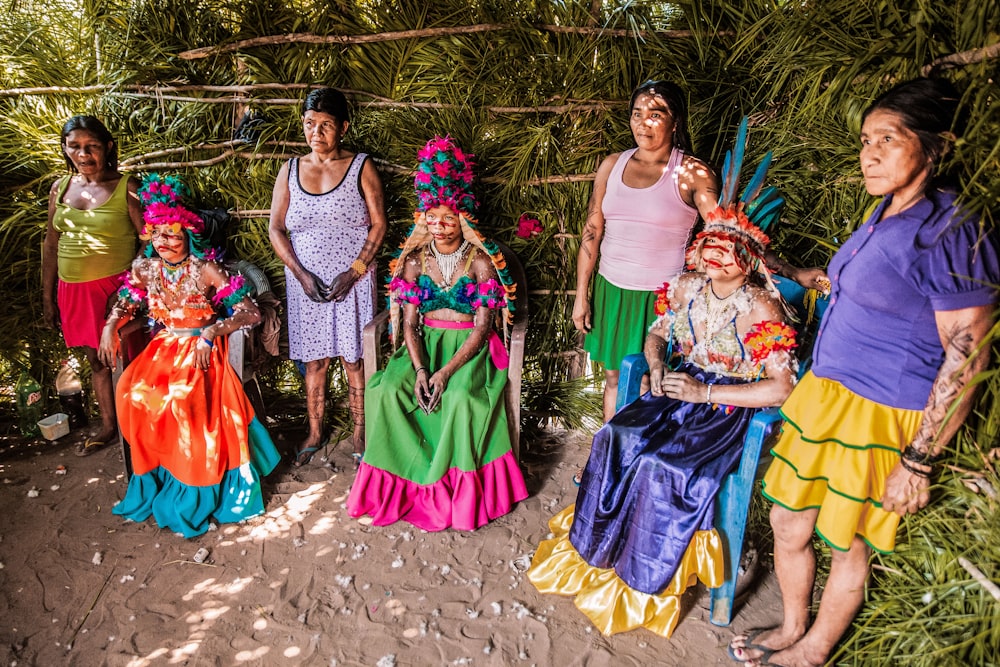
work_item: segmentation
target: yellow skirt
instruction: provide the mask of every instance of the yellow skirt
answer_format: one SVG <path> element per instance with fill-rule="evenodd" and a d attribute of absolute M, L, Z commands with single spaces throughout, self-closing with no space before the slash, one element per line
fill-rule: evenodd
<path fill-rule="evenodd" d="M 554 537 L 541 543 L 535 553 L 527 577 L 541 593 L 575 596 L 574 603 L 603 634 L 609 635 L 642 627 L 668 639 L 678 623 L 681 611 L 681 594 L 698 580 L 710 588 L 718 587 L 724 580 L 723 550 L 719 535 L 714 529 L 695 533 L 667 589 L 657 596 L 630 589 L 612 570 L 590 566 L 578 553 L 569 541 L 568 534 L 574 518 L 575 506 L 571 505 L 550 519 L 549 526 Z"/>
<path fill-rule="evenodd" d="M 899 461 L 902 448 L 913 440 L 921 421 L 922 411 L 892 408 L 860 397 L 835 381 L 818 377 L 809 372 L 800 382 L 781 408 L 784 424 L 780 439 L 772 450 L 774 460 L 764 477 L 763 492 L 768 499 L 790 510 L 819 509 L 815 528 L 818 535 L 834 549 L 848 551 L 855 534 L 865 540 L 873 549 L 885 553 L 894 550 L 899 516 L 880 507 L 887 476 Z"/>

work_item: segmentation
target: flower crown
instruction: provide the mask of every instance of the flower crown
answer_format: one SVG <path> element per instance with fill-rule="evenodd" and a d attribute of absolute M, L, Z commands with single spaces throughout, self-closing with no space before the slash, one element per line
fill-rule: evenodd
<path fill-rule="evenodd" d="M 695 267 L 706 237 L 710 236 L 726 238 L 743 247 L 754 260 L 752 270 L 760 270 L 764 265 L 763 257 L 770 240 L 766 232 L 779 218 L 784 202 L 776 187 L 762 188 L 772 157 L 771 151 L 765 155 L 738 201 L 736 197 L 746 144 L 748 119 L 744 116 L 739 127 L 734 148 L 726 153 L 722 176 L 722 189 L 717 208 L 706 216 L 703 231 L 699 232 L 687 252 L 686 260 L 690 269 Z"/>
<path fill-rule="evenodd" d="M 447 134 L 445 137 L 436 136 L 431 140 L 418 152 L 418 163 L 414 184 L 418 201 L 417 210 L 422 212 L 443 205 L 474 218 L 479 204 L 470 190 L 473 179 L 473 155 L 466 155 Z"/>
<path fill-rule="evenodd" d="M 143 216 L 145 223 L 141 237 L 144 240 L 149 240 L 153 226 L 164 225 L 177 227 L 178 232 L 182 228 L 195 235 L 201 235 L 204 231 L 204 223 L 201 217 L 183 205 L 183 199 L 191 195 L 190 189 L 176 176 L 162 176 L 156 173 L 151 173 L 144 177 L 138 193 L 139 199 L 144 208 Z"/>

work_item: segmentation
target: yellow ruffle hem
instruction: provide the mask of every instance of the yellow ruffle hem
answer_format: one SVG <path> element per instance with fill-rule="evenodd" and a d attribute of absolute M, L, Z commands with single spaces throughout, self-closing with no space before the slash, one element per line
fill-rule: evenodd
<path fill-rule="evenodd" d="M 718 533 L 714 530 L 696 532 L 683 557 L 674 576 L 666 590 L 656 596 L 631 589 L 612 569 L 597 568 L 588 564 L 573 547 L 568 536 L 575 514 L 575 505 L 571 505 L 550 519 L 549 526 L 554 537 L 541 543 L 535 553 L 527 577 L 540 592 L 576 597 L 574 603 L 604 635 L 610 635 L 643 627 L 668 639 L 679 621 L 681 610 L 681 594 L 698 580 L 710 588 L 718 587 L 724 580 L 723 549 Z"/>
<path fill-rule="evenodd" d="M 856 534 L 874 549 L 885 553 L 894 550 L 899 516 L 880 507 L 886 479 L 899 460 L 901 449 L 913 439 L 921 422 L 922 411 L 893 408 L 862 398 L 835 381 L 818 377 L 808 372 L 780 409 L 785 420 L 781 436 L 772 450 L 774 460 L 764 477 L 763 492 L 768 499 L 790 510 L 818 509 L 816 533 L 833 548 L 846 552 Z"/>

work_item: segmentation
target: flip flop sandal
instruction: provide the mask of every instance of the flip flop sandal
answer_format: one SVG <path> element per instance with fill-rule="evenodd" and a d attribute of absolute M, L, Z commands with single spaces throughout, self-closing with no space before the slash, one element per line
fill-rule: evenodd
<path fill-rule="evenodd" d="M 319 446 L 314 446 L 310 447 L 307 447 L 297 451 L 296 455 L 293 461 L 293 467 L 301 467 L 310 463 L 314 455 L 320 448 Z"/>
<path fill-rule="evenodd" d="M 85 441 L 77 446 L 75 451 L 75 455 L 81 457 L 86 457 L 100 450 L 109 445 L 114 441 L 114 437 L 107 440 L 100 440 L 88 437 Z"/>
<path fill-rule="evenodd" d="M 359 452 L 354 452 L 351 454 L 353 462 L 354 468 L 356 470 L 360 469 L 359 468 L 363 458 L 363 453 Z"/>
<path fill-rule="evenodd" d="M 585 470 L 581 469 L 573 476 L 572 480 L 575 486 L 579 487 L 582 483 L 582 477 Z"/>
<path fill-rule="evenodd" d="M 759 651 L 763 654 L 757 659 L 766 661 L 773 653 L 780 649 L 771 649 L 760 644 L 754 643 L 755 639 L 762 634 L 776 628 L 775 627 L 754 629 L 748 632 L 744 635 L 738 635 L 732 639 L 727 648 L 727 652 L 732 661 L 743 664 L 753 659 L 743 658 L 739 658 L 735 653 L 736 650 L 748 650 Z M 742 636 L 744 637 L 744 645 L 741 647 L 734 647 L 732 643 Z"/>

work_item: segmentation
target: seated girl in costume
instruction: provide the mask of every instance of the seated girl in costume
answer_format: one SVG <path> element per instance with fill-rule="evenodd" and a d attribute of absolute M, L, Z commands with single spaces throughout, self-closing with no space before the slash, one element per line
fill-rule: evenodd
<path fill-rule="evenodd" d="M 264 427 L 257 419 L 239 379 L 228 360 L 226 335 L 240 328 L 250 328 L 260 321 L 259 309 L 247 295 L 251 287 L 238 276 L 230 277 L 223 268 L 205 255 L 202 237 L 204 222 L 180 202 L 189 190 L 176 178 L 150 174 L 138 193 L 144 206 L 146 257 L 134 260 L 102 335 L 99 351 L 103 364 L 115 363 L 118 326 L 133 315 L 140 304 L 146 303 L 150 319 L 164 326 L 144 350 L 125 370 L 115 390 L 120 432 L 130 444 L 133 471 L 124 497 L 111 511 L 133 521 L 144 521 L 152 514 L 159 525 L 192 538 L 208 530 L 209 521 L 237 522 L 264 512 L 260 481 L 281 459 Z"/>
<path fill-rule="evenodd" d="M 763 257 L 769 240 L 762 228 L 778 216 L 781 201 L 771 187 L 758 197 L 767 157 L 739 203 L 734 203 L 736 165 L 726 179 L 718 210 L 711 214 L 686 255 L 689 272 L 682 274 L 662 292 L 658 310 L 664 314 L 651 326 L 644 350 L 650 369 L 650 392 L 616 414 L 596 435 L 576 502 L 549 521 L 554 538 L 540 543 L 527 576 L 541 592 L 575 596 L 575 603 L 605 635 L 645 627 L 668 638 L 679 620 L 681 594 L 698 579 L 711 588 L 721 584 L 724 577 L 723 548 L 713 525 L 714 501 L 724 477 L 738 465 L 746 429 L 758 408 L 781 404 L 795 383 L 794 331 L 788 324 L 784 303 L 771 282 Z M 674 371 L 665 364 L 665 351 L 672 345 L 682 360 Z"/>
<path fill-rule="evenodd" d="M 469 189 L 473 176 L 471 159 L 449 138 L 436 137 L 420 151 L 415 186 L 418 198 L 415 224 L 394 267 L 390 288 L 393 343 L 404 342 L 392 355 L 385 370 L 374 374 L 365 391 L 366 450 L 347 503 L 350 516 L 372 515 L 374 525 L 387 525 L 402 519 L 424 530 L 437 531 L 451 527 L 471 531 L 506 513 L 527 495 L 524 479 L 511 449 L 504 399 L 507 376 L 507 349 L 494 328 L 501 322 L 501 311 L 513 311 L 515 287 L 498 246 L 481 236 L 475 228 L 477 203 Z"/>

